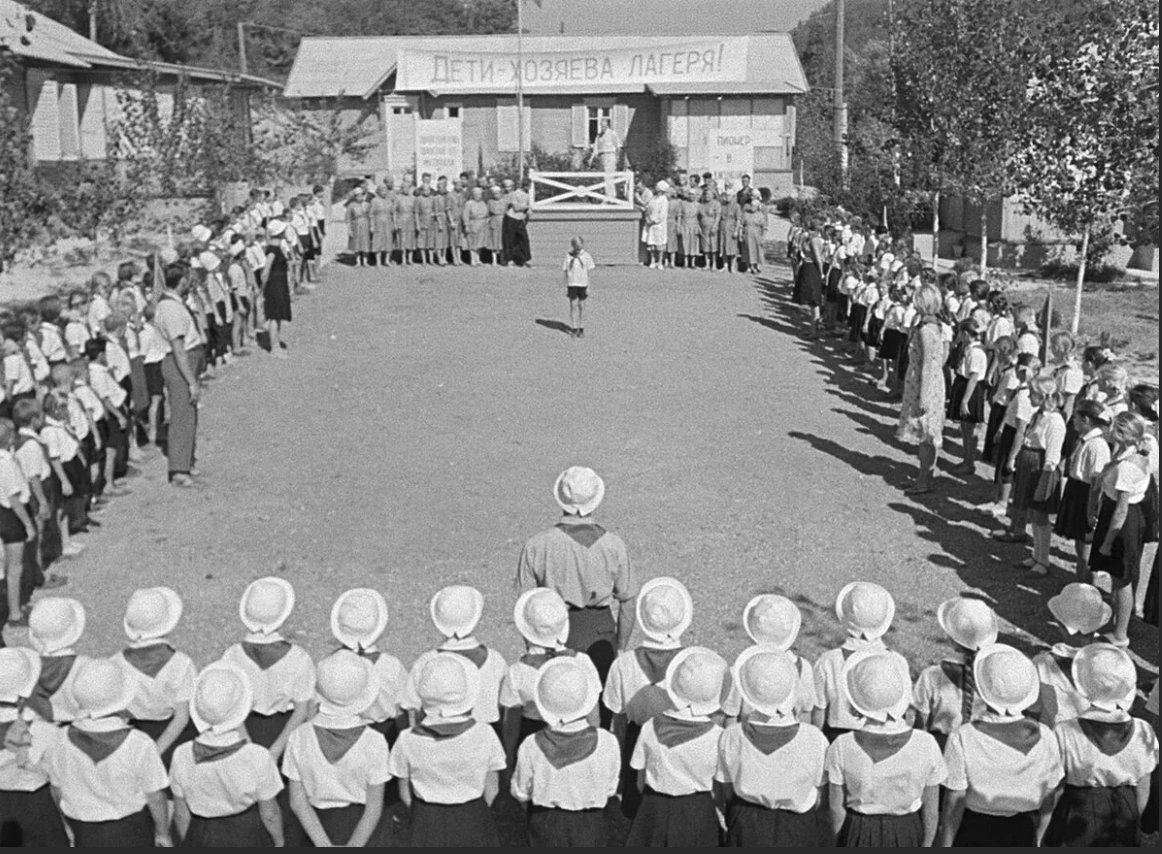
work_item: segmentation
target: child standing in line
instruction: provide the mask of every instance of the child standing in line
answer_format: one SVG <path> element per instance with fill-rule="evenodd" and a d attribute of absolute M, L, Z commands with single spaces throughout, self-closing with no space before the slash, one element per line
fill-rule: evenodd
<path fill-rule="evenodd" d="M 1062 330 L 1052 334 L 1049 341 L 1051 354 L 1053 359 L 1052 372 L 1058 386 L 1058 391 L 1061 397 L 1061 411 L 1067 422 L 1072 416 L 1074 406 L 1085 383 L 1085 378 L 1082 368 L 1075 358 L 1076 342 L 1072 334 Z"/>
<path fill-rule="evenodd" d="M 786 653 L 753 646 L 737 666 L 740 693 L 754 712 L 747 721 L 727 726 L 720 739 L 716 781 L 721 785 L 726 817 L 726 845 L 730 847 L 817 847 L 821 842 L 818 811 L 825 795 L 825 759 L 828 741 L 816 727 L 797 721 L 794 711 L 798 671 Z"/>
<path fill-rule="evenodd" d="M 957 728 L 949 738 L 944 755 L 947 771 L 938 844 L 942 847 L 1032 847 L 1040 845 L 1064 774 L 1059 749 L 1050 727 L 1024 717 L 1022 713 L 1036 702 L 1041 688 L 1033 663 L 1012 646 L 997 643 L 981 648 L 974 662 L 975 684 L 987 708 L 980 718 Z"/>
<path fill-rule="evenodd" d="M 801 612 L 791 600 L 777 594 L 760 594 L 749 601 L 742 615 L 743 626 L 755 646 L 786 652 L 797 668 L 799 675 L 796 691 L 795 713 L 800 721 L 810 723 L 816 706 L 815 684 L 812 663 L 791 650 L 799 634 L 802 622 Z M 721 708 L 727 717 L 745 720 L 752 710 L 746 707 L 738 687 L 737 662 L 732 669 L 733 676 L 727 696 Z"/>
<path fill-rule="evenodd" d="M 899 671 L 887 651 L 865 650 L 854 653 L 845 663 L 840 682 L 848 701 L 864 720 L 860 730 L 843 734 L 829 746 L 826 758 L 832 835 L 840 847 L 901 848 L 930 847 L 935 838 L 939 814 L 939 788 L 948 774 L 934 736 L 912 728 L 905 719 L 913 686 Z"/>
<path fill-rule="evenodd" d="M 510 787 L 513 798 L 527 807 L 531 847 L 606 847 L 608 834 L 607 805 L 617 792 L 619 777 L 619 749 L 615 735 L 597 728 L 591 721 L 602 690 L 594 669 L 584 665 L 582 656 L 554 658 L 539 669 L 535 686 L 535 702 L 546 727 L 520 744 Z"/>
<path fill-rule="evenodd" d="M 378 686 L 370 661 L 344 648 L 319 661 L 317 668 L 318 711 L 309 723 L 292 732 L 281 767 L 288 781 L 290 805 L 311 842 L 318 847 L 382 847 L 389 844 L 388 825 L 384 820 L 384 789 L 391 776 L 388 770 L 389 750 L 385 737 L 367 724 L 363 714 L 377 700 Z"/>
<path fill-rule="evenodd" d="M 376 699 L 369 707 L 361 712 L 361 716 L 392 745 L 407 723 L 407 717 L 400 707 L 408 673 L 398 658 L 377 648 L 377 644 L 388 624 L 388 605 L 381 593 L 369 588 L 355 588 L 342 593 L 333 606 L 331 613 L 331 633 L 342 645 L 371 663 L 377 690 Z"/>
<path fill-rule="evenodd" d="M 247 740 L 244 725 L 254 700 L 247 673 L 232 665 L 217 661 L 202 669 L 194 687 L 190 712 L 199 732 L 197 739 L 182 744 L 175 750 L 171 767 L 171 785 L 174 796 L 174 822 L 182 839 L 182 847 L 284 847 L 283 818 L 277 799 L 284 785 L 276 764 L 266 748 Z"/>
<path fill-rule="evenodd" d="M 40 299 L 38 303 L 40 321 L 38 329 L 39 345 L 44 356 L 50 367 L 66 362 L 70 356 L 59 324 L 62 312 L 62 306 L 60 298 L 56 296 L 47 296 Z"/>
<path fill-rule="evenodd" d="M 595 266 L 592 256 L 585 250 L 584 238 L 575 235 L 570 242 L 571 248 L 564 261 L 562 269 L 564 273 L 567 298 L 569 302 L 570 322 L 570 335 L 579 338 L 584 337 L 583 305 L 588 296 L 589 274 Z"/>
<path fill-rule="evenodd" d="M 31 570 L 35 578 L 25 580 L 23 609 L 30 610 L 29 600 L 34 587 L 52 589 L 67 583 L 67 576 L 43 572 L 42 568 L 50 566 L 60 555 L 60 533 L 55 529 L 59 490 L 46 449 L 40 439 L 39 431 L 43 426 L 43 415 L 40 404 L 34 400 L 18 401 L 14 409 L 14 423 L 17 428 L 15 457 L 28 480 L 32 497 L 30 512 L 38 529 L 37 548 L 32 555 L 25 554 L 25 574 Z"/>
<path fill-rule="evenodd" d="M 988 358 L 982 342 L 982 332 L 976 320 L 969 318 L 959 322 L 960 356 L 950 390 L 948 406 L 948 418 L 958 423 L 963 449 L 963 459 L 961 464 L 951 469 L 951 473 L 974 474 L 977 454 L 977 426 L 985 420 L 985 377 L 988 366 Z"/>
<path fill-rule="evenodd" d="M 83 512 L 83 505 L 87 500 L 86 469 L 79 442 L 68 425 L 68 400 L 66 391 L 54 390 L 46 394 L 43 403 L 44 415 L 39 437 L 43 444 L 53 472 L 53 484 L 55 521 L 60 536 L 62 557 L 73 557 L 83 552 L 83 544 L 73 539 L 69 520 L 76 514 Z"/>
<path fill-rule="evenodd" d="M 643 791 L 642 803 L 625 844 L 629 847 L 717 847 L 719 834 L 714 776 L 716 770 L 721 727 L 713 718 L 720 710 L 723 690 L 728 671 L 726 663 L 716 652 L 700 647 L 683 649 L 669 664 L 666 679 L 667 692 L 674 708 L 646 722 L 631 758 L 631 766 L 638 771 L 637 786 Z"/>
<path fill-rule="evenodd" d="M 412 813 L 410 845 L 417 847 L 498 847 L 499 841 L 495 820 L 489 809 L 499 790 L 499 773 L 506 768 L 503 746 L 491 727 L 474 720 L 471 713 L 481 693 L 479 669 L 467 658 L 451 652 L 437 652 L 427 657 L 414 675 L 415 690 L 420 699 L 423 721 L 402 733 L 390 753 L 387 771 L 399 781 L 400 798 Z"/>
<path fill-rule="evenodd" d="M 86 380 L 86 384 L 103 408 L 102 417 L 97 424 L 102 433 L 102 444 L 105 450 L 98 460 L 101 471 L 99 482 L 103 484 L 107 482 L 113 487 L 108 494 L 114 497 L 125 494 L 124 479 L 128 472 L 129 448 L 130 443 L 129 394 L 114 377 L 107 363 L 106 342 L 101 339 L 94 339 L 86 345 L 86 357 L 89 361 Z"/>
<path fill-rule="evenodd" d="M 830 742 L 846 731 L 860 729 L 861 719 L 843 694 L 840 677 L 844 662 L 855 652 L 864 649 L 888 651 L 901 675 L 910 685 L 910 675 L 907 662 L 902 656 L 887 649 L 882 639 L 889 629 L 894 617 L 894 601 L 889 592 L 878 584 L 860 581 L 847 584 L 837 596 L 835 608 L 839 621 L 847 633 L 847 639 L 840 647 L 824 652 L 815 663 L 816 706 L 815 721 Z"/>
<path fill-rule="evenodd" d="M 999 631 L 998 619 L 992 608 L 980 599 L 957 597 L 943 602 L 937 609 L 937 621 L 952 643 L 955 654 L 922 671 L 913 688 L 912 707 L 915 712 L 914 727 L 932 733 L 942 751 L 951 734 L 956 728 L 977 718 L 985 710 L 976 688 L 973 669 L 976 653 L 983 647 L 996 642 Z"/>
<path fill-rule="evenodd" d="M 507 671 L 507 663 L 499 653 L 480 642 L 473 634 L 483 614 L 484 597 L 476 588 L 460 585 L 452 585 L 437 592 L 430 601 L 430 613 L 432 621 L 445 640 L 434 650 L 426 652 L 418 658 L 410 671 L 401 705 L 412 713 L 413 722 L 418 719 L 416 713 L 422 711 L 421 696 L 418 691 L 418 679 L 429 659 L 441 653 L 448 652 L 469 661 L 477 671 L 478 695 L 472 709 L 473 720 L 494 727 L 499 740 L 501 734 L 499 696 L 501 683 Z"/>
<path fill-rule="evenodd" d="M 23 613 L 22 582 L 25 571 L 25 548 L 36 549 L 37 530 L 29 511 L 31 492 L 28 480 L 14 454 L 16 435 L 15 425 L 8 418 L 0 418 L 0 540 L 3 544 L 3 576 L 0 580 L 3 596 L 0 602 L 0 614 L 4 619 L 0 624 L 13 628 L 28 625 Z"/>
<path fill-rule="evenodd" d="M 133 698 L 126 710 L 130 724 L 154 740 L 167 768 L 177 743 L 191 739 L 197 734 L 190 724 L 189 702 L 193 692 L 197 671 L 193 662 L 187 654 L 176 650 L 168 639 L 180 620 L 183 608 L 181 597 L 169 587 L 135 589 L 128 602 L 123 620 L 123 627 L 130 645 L 113 657 L 123 667 L 133 687 Z"/>
<path fill-rule="evenodd" d="M 1007 510 L 1011 494 L 1016 460 L 1024 441 L 1025 432 L 1036 410 L 1031 400 L 1030 384 L 1040 370 L 1040 361 L 1034 356 L 1022 354 L 1017 357 L 1016 368 L 1017 385 L 1010 391 L 995 451 L 994 483 L 996 488 L 994 503 L 985 511 L 997 518 L 1003 517 Z M 1026 542 L 1023 530 L 1016 542 Z"/>
<path fill-rule="evenodd" d="M 1112 607 L 1103 601 L 1101 591 L 1089 584 L 1075 582 L 1066 585 L 1057 595 L 1049 599 L 1047 607 L 1054 619 L 1061 640 L 1036 654 L 1032 660 L 1041 683 L 1040 699 L 1036 711 L 1036 718 L 1052 728 L 1065 720 L 1076 718 L 1088 708 L 1089 703 L 1079 692 L 1073 681 L 1072 667 L 1075 657 L 1081 649 L 1093 642 L 1098 631 L 1108 623 L 1112 616 Z"/>
<path fill-rule="evenodd" d="M 996 465 L 996 446 L 1003 423 L 1009 398 L 1018 385 L 1015 342 L 1010 336 L 1004 336 L 995 342 L 991 349 L 989 363 L 984 382 L 990 406 L 985 432 L 983 449 L 981 460 L 989 464 Z M 985 507 L 993 507 L 992 501 Z M 1001 507 L 1002 514 L 1005 508 Z"/>
<path fill-rule="evenodd" d="M 1055 534 L 1073 541 L 1076 557 L 1075 569 L 1078 581 L 1085 582 L 1091 581 L 1088 565 L 1093 528 L 1090 522 L 1090 496 L 1093 486 L 1110 460 L 1110 447 L 1103 434 L 1109 422 L 1104 405 L 1096 401 L 1083 399 L 1076 402 L 1071 419 L 1075 441 L 1064 470 L 1065 481 L 1054 529 Z"/>
<path fill-rule="evenodd" d="M 79 713 L 71 688 L 75 675 L 75 667 L 78 657 L 74 647 L 84 633 L 86 617 L 85 609 L 77 600 L 65 597 L 44 597 L 36 602 L 29 616 L 29 643 L 40 655 L 40 677 L 26 705 L 44 720 L 56 723 L 66 723 L 75 719 Z"/>
<path fill-rule="evenodd" d="M 878 355 L 881 361 L 881 379 L 876 387 L 885 392 L 892 392 L 895 386 L 896 364 L 904 352 L 909 327 L 907 327 L 909 299 L 905 290 L 891 284 L 888 289 L 888 305 L 884 314 L 880 345 Z"/>
<path fill-rule="evenodd" d="M 1159 751 L 1156 735 L 1146 721 L 1128 715 L 1136 697 L 1137 675 L 1133 661 L 1125 651 L 1108 644 L 1093 644 L 1079 651 L 1072 665 L 1073 678 L 1087 708 L 1076 718 L 1062 722 L 1054 729 L 1065 770 L 1064 791 L 1055 808 L 1043 844 L 1056 847 L 1135 847 L 1141 845 L 1141 821 L 1149 798 L 1151 773 L 1158 767 Z"/>

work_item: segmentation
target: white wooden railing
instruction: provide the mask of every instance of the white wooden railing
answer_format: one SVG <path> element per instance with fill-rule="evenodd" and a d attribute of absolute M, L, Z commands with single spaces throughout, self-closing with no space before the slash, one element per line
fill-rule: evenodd
<path fill-rule="evenodd" d="M 631 171 L 603 172 L 548 172 L 530 171 L 530 200 L 533 209 L 574 210 L 580 211 L 591 210 L 596 206 L 612 209 L 634 209 L 634 177 Z M 587 182 L 581 185 L 566 183 L 564 179 Z"/>

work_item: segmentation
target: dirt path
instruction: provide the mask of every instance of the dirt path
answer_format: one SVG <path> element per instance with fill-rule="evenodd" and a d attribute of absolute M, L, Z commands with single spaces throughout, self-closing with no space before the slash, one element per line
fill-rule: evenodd
<path fill-rule="evenodd" d="M 333 647 L 327 617 L 336 594 L 354 585 L 383 589 L 392 608 L 385 645 L 408 663 L 438 640 L 427 618 L 427 600 L 440 585 L 461 581 L 479 586 L 488 602 L 479 636 L 512 657 L 520 641 L 511 624 L 513 570 L 523 539 L 556 519 L 550 484 L 570 464 L 592 464 L 608 481 L 600 520 L 624 536 L 641 576 L 672 574 L 688 583 L 697 606 L 688 639 L 732 656 L 746 644 L 738 619 L 749 596 L 776 589 L 798 597 L 805 614 L 801 650 L 811 656 L 838 638 L 830 603 L 844 582 L 877 578 L 896 594 L 897 626 L 889 639 L 920 667 L 944 653 L 933 610 L 943 598 L 970 587 L 989 597 L 1018 642 L 1046 636 L 1044 602 L 1067 578 L 1031 581 L 1010 567 L 1017 554 L 983 536 L 985 519 L 970 508 L 986 496 L 987 486 L 944 479 L 938 493 L 918 502 L 901 496 L 912 458 L 893 442 L 894 409 L 865 391 L 862 377 L 798 338 L 798 314 L 787 305 L 786 268 L 776 268 L 770 279 L 599 267 L 582 341 L 557 329 L 566 307 L 555 270 L 358 270 L 334 266 L 317 294 L 298 301 L 287 362 L 256 355 L 224 371 L 205 396 L 199 453 L 205 488 L 191 492 L 168 489 L 159 459 L 106 511 L 85 555 L 67 566 L 69 588 L 90 610 L 83 651 L 111 652 L 122 645 L 121 612 L 131 589 L 152 582 L 172 585 L 186 597 L 186 615 L 174 639 L 202 664 L 240 635 L 235 603 L 248 580 L 276 570 L 296 584 L 299 600 L 288 631 L 316 656 Z M 1157 650 L 1157 631 L 1135 624 L 1135 647 Z"/>

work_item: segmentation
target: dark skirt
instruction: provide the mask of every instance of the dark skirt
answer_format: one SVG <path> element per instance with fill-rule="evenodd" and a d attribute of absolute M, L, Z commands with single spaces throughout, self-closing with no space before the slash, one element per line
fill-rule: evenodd
<path fill-rule="evenodd" d="M 0 506 L 0 541 L 5 545 L 24 543 L 27 537 L 25 526 L 13 509 Z M 24 506 L 27 513 L 28 507 L 26 503 Z"/>
<path fill-rule="evenodd" d="M 824 284 L 822 275 L 817 265 L 809 260 L 801 265 L 796 283 L 796 301 L 801 304 L 813 306 L 818 306 L 823 303 L 824 293 Z"/>
<path fill-rule="evenodd" d="M 897 329 L 887 329 L 882 332 L 882 337 L 879 349 L 879 357 L 888 360 L 894 360 L 899 358 L 904 348 L 905 343 L 907 339 L 906 333 Z"/>
<path fill-rule="evenodd" d="M 1090 489 L 1090 484 L 1068 477 L 1065 483 L 1057 513 L 1054 531 L 1057 535 L 1070 540 L 1087 540 L 1092 532 L 1089 522 L 1088 509 Z"/>
<path fill-rule="evenodd" d="M 1045 450 L 1025 447 L 1019 452 L 1013 481 L 1012 500 L 1015 509 L 1037 511 L 1050 515 L 1056 513 L 1060 496 L 1060 476 L 1058 468 L 1048 473 L 1043 472 Z M 1035 496 L 1042 474 L 1047 474 L 1050 479 L 1048 498 L 1037 501 Z"/>
<path fill-rule="evenodd" d="M 879 348 L 882 342 L 882 331 L 884 322 L 882 318 L 878 318 L 873 315 L 868 321 L 867 331 L 861 337 L 865 344 L 870 348 Z"/>
<path fill-rule="evenodd" d="M 717 847 L 719 843 L 719 826 L 712 792 L 701 792 L 679 796 L 672 796 L 659 793 L 647 787 L 644 792 L 639 810 L 631 828 L 626 843 L 626 847 Z"/>
<path fill-rule="evenodd" d="M 867 317 L 868 305 L 857 304 L 851 307 L 849 318 L 849 341 L 854 342 L 862 340 L 862 332 L 864 323 Z"/>
<path fill-rule="evenodd" d="M 315 812 L 329 840 L 336 846 L 346 845 L 360 822 L 365 810 L 365 805 L 356 803 L 341 807 L 322 809 L 316 808 Z M 380 820 L 364 847 L 391 847 L 390 819 L 385 808 Z"/>
<path fill-rule="evenodd" d="M 1109 530 L 1116 506 L 1116 502 L 1103 494 L 1101 501 L 1098 520 L 1093 537 L 1089 560 L 1090 572 L 1104 572 L 1129 584 L 1138 584 L 1144 540 L 1143 517 L 1140 504 L 1129 504 L 1125 521 L 1113 544 L 1109 555 L 1103 555 L 1100 550 Z"/>
<path fill-rule="evenodd" d="M 998 450 L 998 443 L 1004 419 L 1006 407 L 1002 404 L 990 403 L 984 438 L 982 453 L 982 461 L 996 465 L 999 459 Z M 989 388 L 987 393 L 990 400 L 993 389 Z"/>
<path fill-rule="evenodd" d="M 953 842 L 954 847 L 1035 847 L 1038 822 L 1038 811 L 1023 812 L 1008 816 L 995 816 L 978 813 L 969 809 L 965 809 Z"/>
<path fill-rule="evenodd" d="M 207 818 L 192 814 L 188 830 L 179 847 L 204 848 L 235 847 L 273 847 L 273 843 L 262 821 L 257 804 L 253 804 L 242 812 L 231 815 L 213 818 Z"/>
<path fill-rule="evenodd" d="M 922 847 L 923 835 L 923 825 L 919 811 L 902 815 L 868 815 L 848 810 L 838 837 L 838 847 L 913 848 Z"/>
<path fill-rule="evenodd" d="M 33 791 L 6 790 L 0 791 L 0 847 L 54 847 L 67 848 L 69 844 L 60 813 L 51 794 L 50 788 L 47 784 Z"/>
<path fill-rule="evenodd" d="M 265 319 L 269 321 L 291 322 L 292 318 L 289 284 L 285 276 L 281 277 L 272 276 L 266 283 L 263 290 Z"/>
<path fill-rule="evenodd" d="M 996 446 L 994 461 L 995 465 L 994 478 L 994 483 L 998 485 L 1013 482 L 1014 470 L 1009 467 L 1009 459 L 1016 436 L 1016 427 L 1006 425 L 1002 427 Z"/>
<path fill-rule="evenodd" d="M 439 804 L 426 802 L 414 797 L 412 809 L 411 834 L 410 844 L 415 847 L 499 847 L 499 836 L 493 815 L 482 798 L 459 804 Z"/>
<path fill-rule="evenodd" d="M 727 824 L 726 847 L 816 847 L 820 845 L 818 807 L 801 814 L 779 809 L 771 809 L 736 798 L 727 806 Z"/>
<path fill-rule="evenodd" d="M 154 825 L 147 807 L 140 811 L 116 820 L 93 822 L 86 822 L 68 819 L 68 823 L 72 830 L 76 848 L 102 847 L 137 848 L 154 848 Z"/>
<path fill-rule="evenodd" d="M 961 407 L 964 401 L 969 379 L 956 374 L 952 382 L 948 403 L 947 416 L 950 421 L 972 424 L 977 424 L 985 422 L 985 386 L 983 382 L 978 381 L 971 396 L 968 400 L 968 416 L 961 417 Z"/>
<path fill-rule="evenodd" d="M 155 743 L 168 727 L 171 719 L 157 720 L 146 720 L 130 719 L 130 725 L 150 737 Z M 181 744 L 193 740 L 197 737 L 198 732 L 191 719 L 174 742 L 162 755 L 163 765 L 168 769 L 175 749 Z"/>
<path fill-rule="evenodd" d="M 531 847 L 608 847 L 609 822 L 605 807 L 576 810 L 568 810 L 530 805 L 528 815 L 528 830 Z"/>
<path fill-rule="evenodd" d="M 1141 844 L 1136 790 L 1135 786 L 1105 787 L 1080 787 L 1067 785 L 1055 808 L 1042 845 L 1052 847 L 1136 847 Z"/>
<path fill-rule="evenodd" d="M 143 369 L 145 377 L 145 387 L 149 397 L 160 397 L 164 396 L 165 390 L 165 384 L 161 366 L 161 362 L 143 363 Z"/>

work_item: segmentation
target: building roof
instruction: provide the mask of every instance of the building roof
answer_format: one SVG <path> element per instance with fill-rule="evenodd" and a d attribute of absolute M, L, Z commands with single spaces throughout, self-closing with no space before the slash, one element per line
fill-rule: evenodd
<path fill-rule="evenodd" d="M 184 75 L 193 79 L 206 81 L 242 83 L 263 88 L 279 88 L 277 82 L 258 77 L 231 72 L 136 59 L 117 54 L 49 17 L 31 10 L 13 0 L 0 0 L 0 44 L 12 51 L 15 56 L 28 62 L 79 69 L 112 70 L 150 69 L 163 74 Z"/>
<path fill-rule="evenodd" d="M 520 48 L 526 61 L 542 55 L 583 54 L 588 51 L 604 54 L 619 51 L 679 51 L 692 44 L 729 40 L 745 49 L 745 63 L 740 63 L 733 79 L 693 81 L 630 81 L 625 79 L 603 84 L 599 81 L 569 85 L 568 91 L 583 94 L 603 94 L 650 91 L 660 95 L 800 94 L 809 88 L 790 34 L 769 32 L 732 37 L 706 36 L 613 36 L 591 37 L 563 36 L 524 36 Z M 303 37 L 283 93 L 290 98 L 373 97 L 377 92 L 396 90 L 395 76 L 401 62 L 401 54 L 445 52 L 458 55 L 517 56 L 518 40 L 516 35 L 446 36 L 397 36 Z M 531 81 L 524 85 L 525 94 L 557 93 L 563 90 Z M 420 89 L 408 88 L 406 79 L 398 91 L 440 91 L 439 85 L 426 85 Z M 482 86 L 479 91 L 497 93 L 496 86 Z"/>

